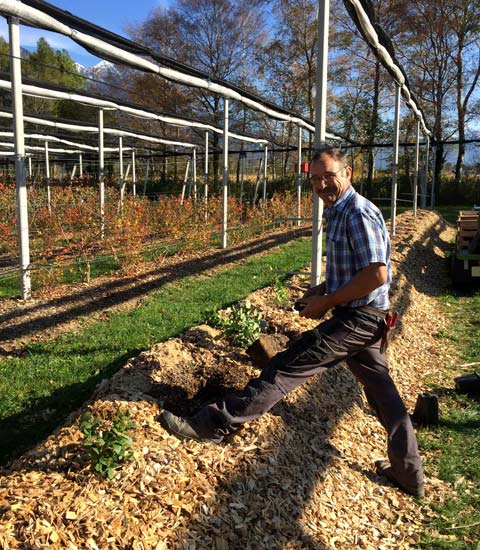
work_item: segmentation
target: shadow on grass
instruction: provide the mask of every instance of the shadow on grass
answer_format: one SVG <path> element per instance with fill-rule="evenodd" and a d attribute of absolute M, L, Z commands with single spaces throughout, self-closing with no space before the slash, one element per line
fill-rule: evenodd
<path fill-rule="evenodd" d="M 41 330 L 49 329 L 105 309 L 121 305 L 130 300 L 143 298 L 150 292 L 170 282 L 194 275 L 199 275 L 207 271 L 269 250 L 277 246 L 307 235 L 312 231 L 308 228 L 298 228 L 283 233 L 270 235 L 226 250 L 207 253 L 202 257 L 196 257 L 192 259 L 168 261 L 167 265 L 136 276 L 115 279 L 103 284 L 92 284 L 86 288 L 73 292 L 69 295 L 44 301 L 38 304 L 28 305 L 0 314 L 0 354 L 2 341 L 30 336 Z"/>

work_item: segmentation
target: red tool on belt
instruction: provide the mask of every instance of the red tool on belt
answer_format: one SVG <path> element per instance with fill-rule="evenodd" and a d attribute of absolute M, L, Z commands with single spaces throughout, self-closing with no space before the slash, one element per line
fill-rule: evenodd
<path fill-rule="evenodd" d="M 392 337 L 394 331 L 396 327 L 398 318 L 398 312 L 388 312 L 385 318 L 385 328 L 383 336 L 381 341 L 380 348 L 380 353 L 385 353 L 385 352 Z"/>

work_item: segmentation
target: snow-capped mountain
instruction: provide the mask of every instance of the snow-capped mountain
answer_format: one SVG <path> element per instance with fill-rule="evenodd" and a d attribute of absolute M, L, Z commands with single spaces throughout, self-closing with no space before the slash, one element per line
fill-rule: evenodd
<path fill-rule="evenodd" d="M 92 66 L 88 67 L 84 66 L 78 63 L 76 63 L 77 70 L 82 74 L 88 77 L 97 79 L 102 80 L 107 77 L 111 77 L 113 72 L 115 76 L 119 74 L 119 70 L 116 65 L 111 62 L 103 60 Z"/>

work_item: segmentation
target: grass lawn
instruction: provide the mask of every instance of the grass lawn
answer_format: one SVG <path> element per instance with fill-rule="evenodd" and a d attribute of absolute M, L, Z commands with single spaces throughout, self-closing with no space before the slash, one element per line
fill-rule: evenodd
<path fill-rule="evenodd" d="M 437 389 L 440 396 L 441 423 L 437 430 L 422 430 L 419 434 L 419 442 L 422 450 L 434 452 L 433 457 L 426 464 L 426 472 L 453 483 L 456 489 L 456 496 L 445 505 L 435 507 L 436 516 L 432 520 L 427 533 L 423 538 L 422 547 L 431 550 L 480 550 L 480 399 L 459 394 L 453 390 Z M 452 373 L 455 377 L 476 371 L 480 374 L 480 291 L 466 295 L 447 295 L 442 300 L 450 320 L 449 330 L 438 336 L 451 339 L 461 352 L 461 363 L 478 363 Z M 435 390 L 434 381 L 431 388 Z"/>
<path fill-rule="evenodd" d="M 130 311 L 110 314 L 108 319 L 65 334 L 54 340 L 28 343 L 22 357 L 0 360 L 0 463 L 6 462 L 45 437 L 88 398 L 96 385 L 101 379 L 109 377 L 130 358 L 154 344 L 179 334 L 203 320 L 213 310 L 217 310 L 242 299 L 256 289 L 273 284 L 281 271 L 298 271 L 309 263 L 311 256 L 311 243 L 309 238 L 302 238 L 276 248 L 267 255 L 246 260 L 236 266 L 218 271 L 214 276 L 200 276 L 180 278 L 154 292 L 143 305 Z"/>

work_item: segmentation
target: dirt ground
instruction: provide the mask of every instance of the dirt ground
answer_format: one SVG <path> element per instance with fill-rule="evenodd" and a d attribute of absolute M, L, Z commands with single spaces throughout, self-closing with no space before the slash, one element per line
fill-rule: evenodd
<path fill-rule="evenodd" d="M 157 420 L 162 406 L 183 414 L 227 391 L 241 388 L 249 378 L 258 374 L 245 351 L 227 343 L 216 329 L 203 325 L 151 348 L 128 362 L 112 379 L 101 383 L 89 403 L 43 443 L 0 472 L 0 549 L 79 549 L 234 550 L 413 549 L 432 511 L 432 505 L 451 497 L 452 487 L 430 474 L 426 481 L 426 497 L 422 505 L 374 474 L 373 459 L 385 455 L 386 437 L 354 378 L 342 364 L 291 393 L 269 413 L 245 427 L 224 445 L 182 442 L 166 433 Z M 445 255 L 455 231 L 435 213 L 420 211 L 416 222 L 410 212 L 398 216 L 397 234 L 392 241 L 392 302 L 401 315 L 398 333 L 387 353 L 393 377 L 410 411 L 418 394 L 426 389 L 425 377 L 435 375 L 436 384 L 454 387 L 446 368 L 457 361 L 448 341 L 435 336 L 447 323 L 436 298 L 447 286 Z M 87 407 L 97 418 L 110 419 L 119 406 L 129 410 L 137 426 L 133 433 L 135 460 L 119 470 L 114 480 L 107 481 L 93 474 L 82 456 L 82 436 L 77 422 Z M 274 288 L 254 292 L 249 299 L 261 311 L 270 332 L 292 336 L 316 324 L 283 307 L 278 307 Z M 302 279 L 294 278 L 289 289 L 292 301 L 301 295 Z"/>

